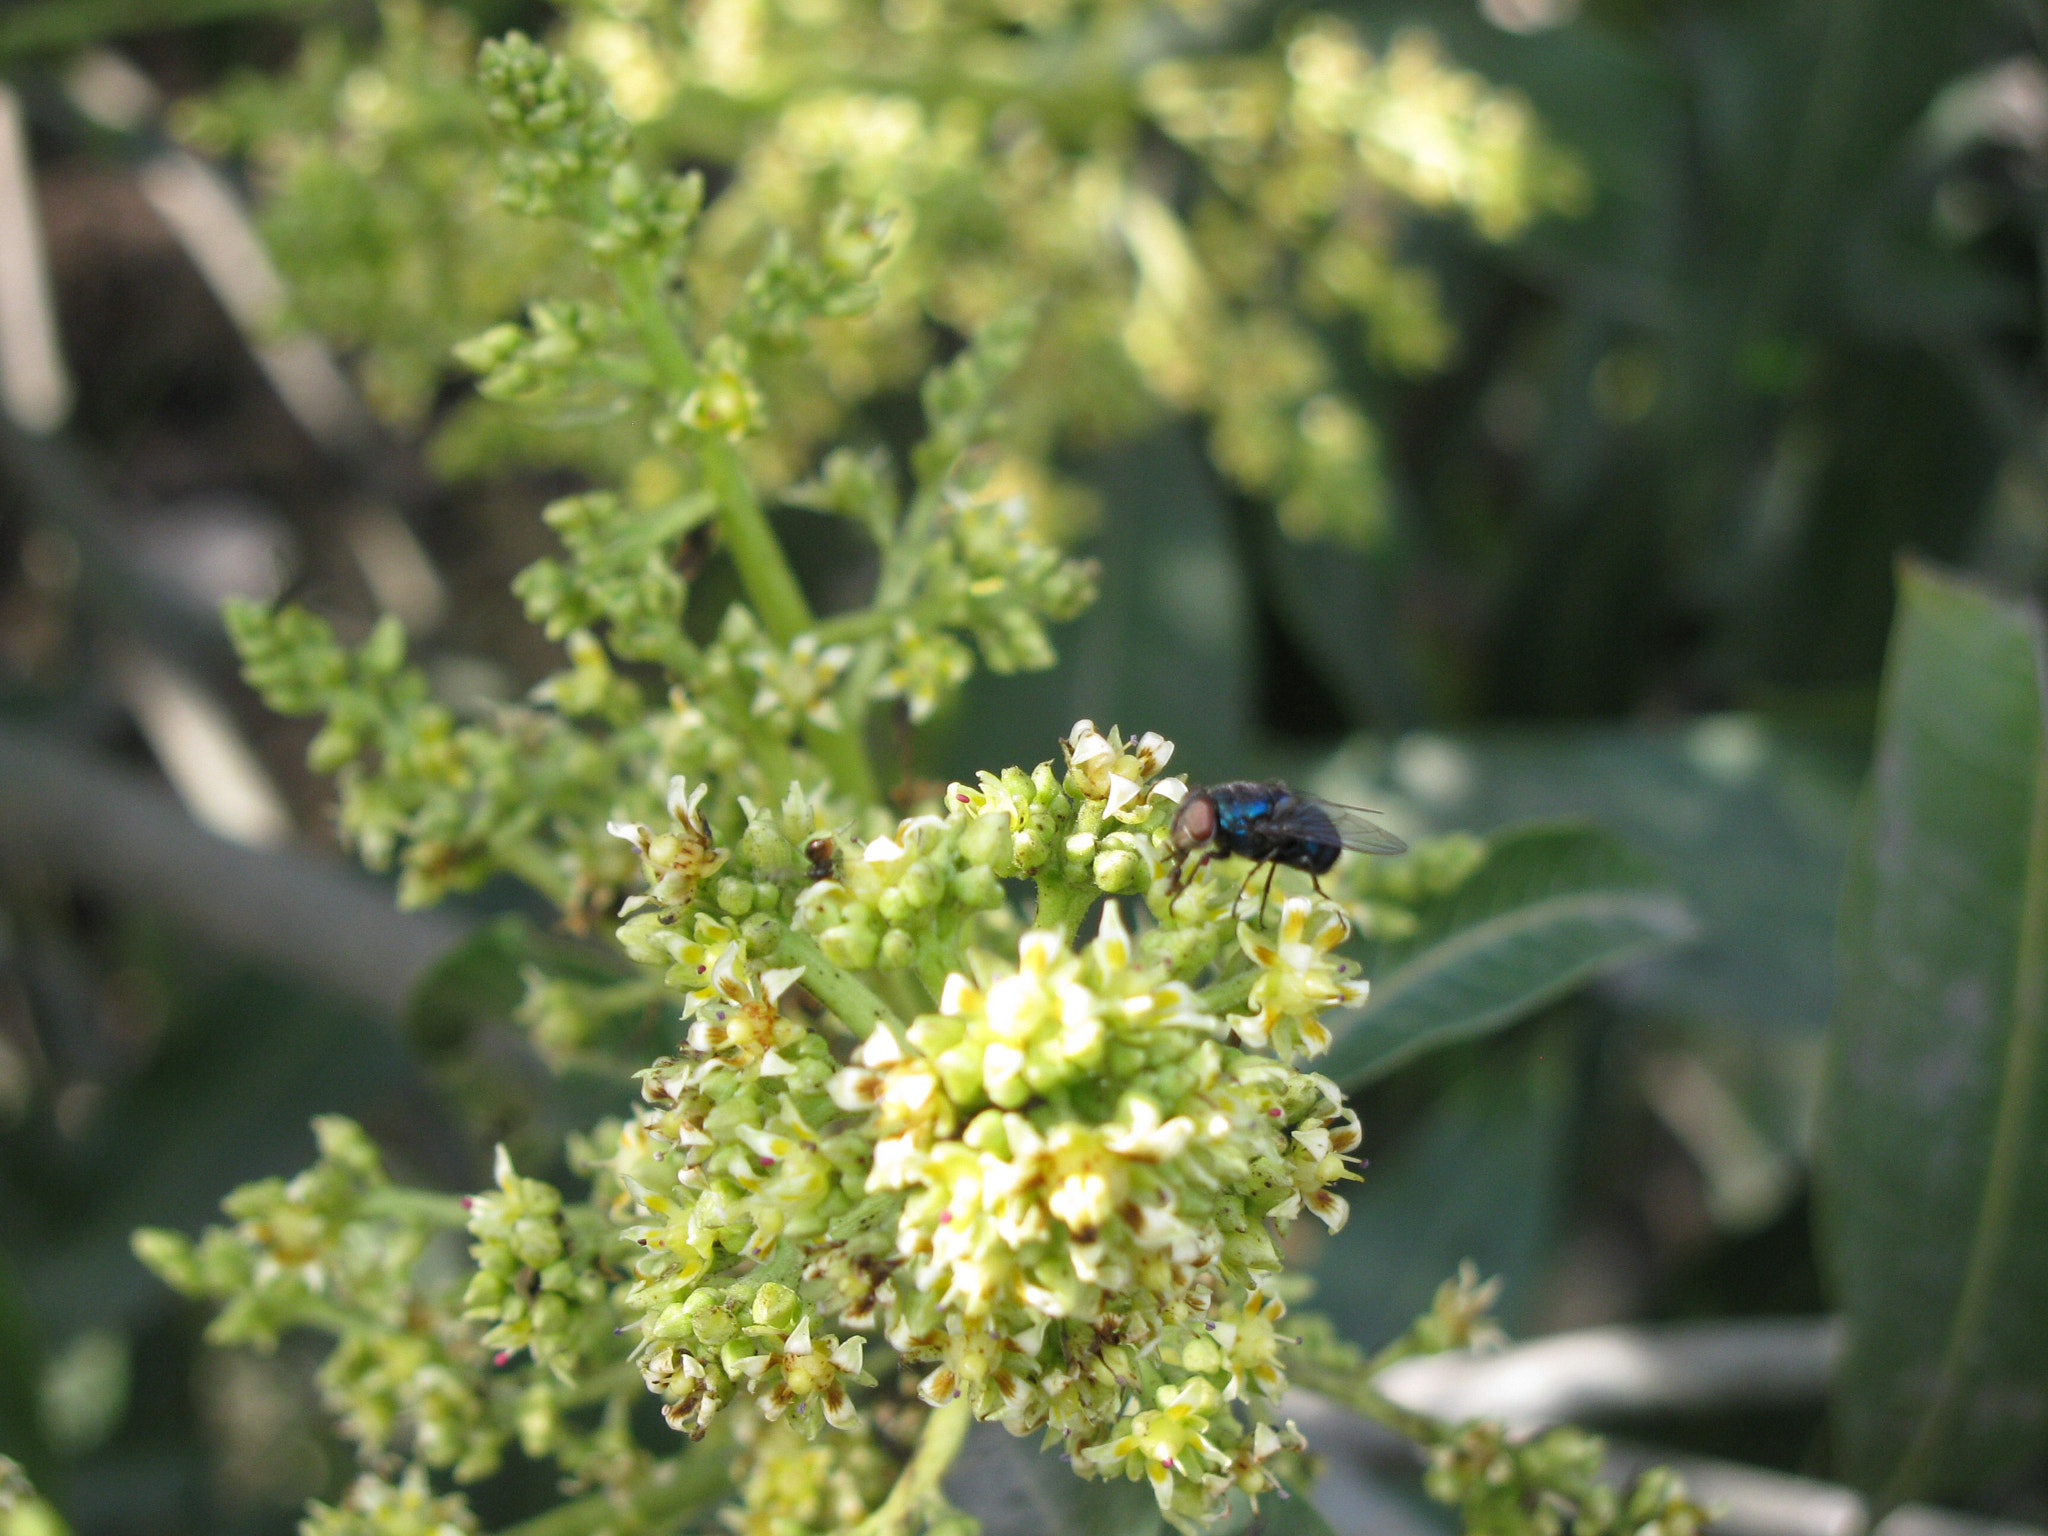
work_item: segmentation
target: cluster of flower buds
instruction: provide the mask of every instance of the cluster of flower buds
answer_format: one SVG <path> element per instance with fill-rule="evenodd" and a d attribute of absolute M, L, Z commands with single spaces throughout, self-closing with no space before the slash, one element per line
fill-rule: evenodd
<path fill-rule="evenodd" d="M 948 512 L 945 540 L 935 547 L 922 610 L 940 627 L 970 631 L 990 669 L 1000 673 L 1044 669 L 1055 658 L 1044 625 L 1074 618 L 1094 600 L 1095 584 L 1091 567 L 1067 558 L 1032 530 L 1027 505 L 1021 497 L 966 496 Z"/>
<path fill-rule="evenodd" d="M 419 1468 L 411 1468 L 395 1484 L 372 1474 L 359 1477 L 336 1506 L 313 1503 L 299 1529 L 303 1536 L 472 1536 L 479 1526 L 461 1495 L 436 1496 Z"/>
<path fill-rule="evenodd" d="M 619 932 L 630 954 L 661 968 L 692 1021 L 686 1050 L 641 1073 L 646 1107 L 608 1154 L 609 1177 L 633 1212 L 629 1238 L 644 1249 L 622 1304 L 639 1318 L 635 1357 L 674 1425 L 698 1435 L 742 1392 L 760 1414 L 803 1430 L 847 1421 L 862 1374 L 862 1333 L 880 1332 L 934 1405 L 965 1397 L 977 1416 L 1057 1436 L 1084 1475 L 1144 1475 L 1175 1519 L 1200 1519 L 1234 1489 L 1264 1490 L 1299 1437 L 1277 1419 L 1280 1307 L 1261 1285 L 1279 1268 L 1276 1231 L 1306 1210 L 1339 1226 L 1359 1127 L 1333 1084 L 1263 1052 L 1311 1053 L 1327 1041 L 1314 1016 L 1361 993 L 1330 951 L 1349 929 L 1336 907 L 1291 897 L 1272 937 L 1209 901 L 1165 910 L 1152 932 L 1191 922 L 1211 931 L 1209 951 L 1237 967 L 1249 1012 L 1231 1016 L 1132 934 L 1113 900 L 1087 943 L 1045 926 L 1023 932 L 1007 960 L 969 920 L 1002 902 L 1001 878 L 1036 873 L 1043 898 L 1148 887 L 1167 873 L 1166 828 L 1186 786 L 1160 777 L 1172 746 L 1079 722 L 1065 742 L 1065 769 L 1011 770 L 949 789 L 945 816 L 911 816 L 887 835 L 820 834 L 816 804 L 796 792 L 777 810 L 747 807 L 747 830 L 732 851 L 718 845 L 695 793 L 671 792 L 672 831 L 614 827 L 641 851 L 649 885 Z M 843 1066 L 808 1011 L 861 973 L 907 972 L 930 986 L 937 1006 L 899 1025 L 878 1005 L 861 1042 Z"/>
<path fill-rule="evenodd" d="M 516 33 L 485 44 L 479 60 L 478 79 L 491 121 L 519 147 L 505 158 L 501 196 L 508 205 L 533 216 L 556 212 L 565 194 L 574 196 L 589 184 L 602 181 L 623 164 L 629 143 L 624 123 L 609 111 L 598 110 L 590 85 L 569 61 Z"/>
<path fill-rule="evenodd" d="M 467 1480 L 496 1468 L 508 1431 L 494 1415 L 479 1370 L 486 1353 L 450 1306 L 422 1286 L 421 1263 L 437 1234 L 460 1224 L 464 1213 L 456 1200 L 396 1188 L 388 1180 L 374 1146 L 354 1122 L 332 1115 L 314 1122 L 321 1157 L 293 1180 L 265 1180 L 239 1188 L 222 1203 L 234 1226 L 208 1228 L 197 1245 L 174 1233 L 148 1229 L 135 1235 L 136 1254 L 168 1283 L 186 1294 L 226 1301 L 208 1332 L 214 1341 L 271 1348 L 284 1330 L 311 1324 L 338 1329 L 344 1338 L 319 1371 L 321 1395 L 347 1435 L 372 1451 L 386 1451 L 402 1440 L 424 1466 L 450 1468 Z"/>
<path fill-rule="evenodd" d="M 1573 1427 L 1559 1427 L 1534 1436 L 1517 1435 L 1492 1422 L 1476 1421 L 1451 1430 L 1432 1450 L 1423 1485 L 1433 1498 L 1460 1509 L 1466 1530 L 1477 1533 L 1512 1530 L 1548 1536 L 1700 1536 L 1709 1513 L 1687 1495 L 1682 1479 L 1666 1468 L 1653 1468 L 1619 1490 L 1600 1476 L 1605 1451 L 1599 1436 Z"/>
<path fill-rule="evenodd" d="M 701 1437 L 713 1414 L 741 1387 L 752 1397 L 757 1413 L 771 1422 L 783 1420 L 807 1438 L 825 1423 L 845 1430 L 857 1420 L 849 1385 L 873 1385 L 875 1380 L 862 1369 L 866 1341 L 857 1333 L 842 1337 L 813 1329 L 811 1314 L 796 1291 L 779 1282 L 744 1279 L 727 1285 L 696 1287 L 681 1303 L 671 1303 L 643 1322 L 636 1358 L 651 1390 L 667 1399 L 663 1415 L 672 1427 Z"/>
<path fill-rule="evenodd" d="M 1416 928 L 1415 908 L 1454 893 L 1487 861 L 1487 843 L 1469 834 L 1456 833 L 1416 841 L 1405 856 L 1395 859 L 1346 861 L 1335 873 L 1335 887 L 1346 910 L 1369 936 L 1396 941 L 1410 936 Z"/>
<path fill-rule="evenodd" d="M 471 1254 L 478 1267 L 463 1297 L 465 1318 L 490 1325 L 480 1342 L 503 1357 L 523 1348 L 565 1382 L 573 1381 L 593 1342 L 613 1327 L 607 1307 L 609 1263 L 590 1232 L 577 1232 L 554 1185 L 518 1175 L 504 1146 L 496 1149 L 494 1168 L 496 1189 L 468 1200 Z"/>
<path fill-rule="evenodd" d="M 733 1536 L 807 1536 L 814 1532 L 845 1532 L 854 1529 L 887 1495 L 895 1470 L 892 1462 L 860 1419 L 843 1433 L 823 1438 L 806 1437 L 786 1420 L 769 1423 L 757 1414 L 736 1409 L 740 1448 L 733 1476 L 742 1493 L 739 1507 L 721 1513 Z M 931 1536 L 972 1536 L 971 1531 L 947 1531 L 933 1522 L 924 1527 Z"/>
<path fill-rule="evenodd" d="M 804 720 L 832 731 L 842 726 L 834 694 L 854 657 L 854 648 L 846 644 L 822 644 L 814 634 L 804 633 L 784 647 L 769 639 L 748 609 L 736 604 L 725 612 L 716 646 L 708 654 L 707 676 L 711 684 L 733 686 L 746 698 L 749 713 L 785 737 L 793 735 Z"/>

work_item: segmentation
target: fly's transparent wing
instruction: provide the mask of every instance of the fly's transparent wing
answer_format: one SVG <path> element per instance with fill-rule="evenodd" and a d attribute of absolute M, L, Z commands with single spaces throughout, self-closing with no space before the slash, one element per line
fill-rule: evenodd
<path fill-rule="evenodd" d="M 1362 853 L 1389 855 L 1405 853 L 1408 847 L 1405 841 L 1371 819 L 1371 812 L 1318 799 L 1313 802 L 1329 815 L 1345 848 Z"/>

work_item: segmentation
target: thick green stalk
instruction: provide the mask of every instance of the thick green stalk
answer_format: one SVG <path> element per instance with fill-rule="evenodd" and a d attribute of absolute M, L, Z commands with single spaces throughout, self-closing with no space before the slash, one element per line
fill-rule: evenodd
<path fill-rule="evenodd" d="M 1438 1420 L 1400 1406 L 1381 1393 L 1373 1383 L 1373 1365 L 1361 1370 L 1338 1371 L 1297 1359 L 1290 1363 L 1289 1374 L 1295 1385 L 1319 1392 L 1425 1448 L 1441 1442 L 1447 1426 Z"/>
<path fill-rule="evenodd" d="M 847 1536 L 898 1536 L 913 1529 L 928 1502 L 939 1497 L 939 1483 L 957 1455 L 971 1422 L 968 1401 L 964 1394 L 932 1412 L 926 1420 L 915 1451 L 882 1505 L 852 1529 Z"/>
<path fill-rule="evenodd" d="M 877 606 L 854 610 L 828 617 L 817 622 L 812 631 L 821 644 L 851 643 L 880 637 L 888 634 L 898 616 Z"/>
<path fill-rule="evenodd" d="M 785 646 L 813 625 L 814 619 L 735 448 L 721 437 L 699 436 L 692 446 L 708 487 L 718 499 L 720 535 L 740 574 L 750 602 L 772 637 Z"/>
<path fill-rule="evenodd" d="M 436 1226 L 454 1229 L 467 1227 L 468 1214 L 460 1197 L 405 1187 L 390 1187 L 369 1192 L 363 1199 L 362 1210 L 365 1215 L 420 1220 Z"/>
<path fill-rule="evenodd" d="M 729 1433 L 720 1422 L 707 1439 L 676 1458 L 660 1464 L 622 1505 L 607 1493 L 596 1493 L 560 1506 L 504 1530 L 499 1536 L 593 1536 L 601 1530 L 618 1534 L 675 1530 L 694 1514 L 731 1491 Z"/>
<path fill-rule="evenodd" d="M 863 1037 L 884 1025 L 901 1037 L 905 1029 L 900 1020 L 876 994 L 850 972 L 830 962 L 811 936 L 789 928 L 775 946 L 774 959 L 782 964 L 803 966 L 802 985 L 851 1029 Z"/>
<path fill-rule="evenodd" d="M 706 486 L 717 500 L 720 536 L 734 563 L 751 606 L 774 641 L 786 646 L 814 625 L 814 617 L 734 446 L 720 437 L 701 433 L 691 445 Z M 686 395 L 698 382 L 697 368 L 663 301 L 659 266 L 649 257 L 619 271 L 619 291 L 663 387 L 676 396 Z M 857 731 L 830 731 L 807 722 L 803 728 L 806 742 L 823 763 L 841 793 L 864 804 L 876 803 L 880 793 Z"/>
<path fill-rule="evenodd" d="M 1039 930 L 1057 932 L 1068 945 L 1072 944 L 1084 919 L 1102 892 L 1092 884 L 1084 885 L 1072 884 L 1060 878 L 1041 875 L 1036 881 L 1037 899 L 1032 925 Z"/>
<path fill-rule="evenodd" d="M 1263 972 L 1254 967 L 1212 985 L 1197 994 L 1198 1000 L 1207 1011 L 1214 1013 L 1225 1013 L 1243 1006 L 1247 1001 L 1252 988 Z"/>

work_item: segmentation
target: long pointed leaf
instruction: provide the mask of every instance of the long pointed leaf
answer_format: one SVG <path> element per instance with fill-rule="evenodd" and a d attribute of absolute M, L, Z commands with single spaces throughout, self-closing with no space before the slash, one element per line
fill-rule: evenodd
<path fill-rule="evenodd" d="M 1842 993 L 1831 1036 L 1827 1102 L 1819 1151 L 1825 1256 L 1847 1327 L 1834 1404 L 1835 1435 L 1844 1473 L 1886 1507 L 1911 1499 L 1971 1494 L 2048 1446 L 2048 1082 L 2048 763 L 2043 754 L 2048 655 L 2041 612 L 1920 566 L 1907 566 L 1886 670 L 1877 758 L 1845 892 L 1841 937 Z"/>
<path fill-rule="evenodd" d="M 1431 1049 L 1490 1033 L 1566 994 L 1608 969 L 1691 937 L 1695 927 L 1683 901 L 1665 881 L 1614 839 L 1588 826 L 1552 825 L 1517 828 L 1497 837 L 1483 866 L 1453 893 L 1422 908 L 1412 937 L 1371 945 L 1364 960 L 1373 991 L 1366 1007 L 1339 1037 L 1323 1070 L 1346 1088 L 1357 1088 Z"/>

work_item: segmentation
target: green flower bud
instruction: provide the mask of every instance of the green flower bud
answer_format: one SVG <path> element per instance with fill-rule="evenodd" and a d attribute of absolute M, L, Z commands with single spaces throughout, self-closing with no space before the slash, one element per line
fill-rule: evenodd
<path fill-rule="evenodd" d="M 963 906 L 972 910 L 991 910 L 1001 906 L 1004 898 L 1002 885 L 995 872 L 983 865 L 974 865 L 961 870 L 953 877 L 952 890 L 956 900 Z"/>
<path fill-rule="evenodd" d="M 722 911 L 731 916 L 742 917 L 753 911 L 755 888 L 753 883 L 735 876 L 728 875 L 720 878 L 715 885 L 715 900 Z"/>
<path fill-rule="evenodd" d="M 131 1238 L 131 1249 L 139 1260 L 174 1290 L 189 1296 L 201 1293 L 203 1286 L 202 1274 L 191 1242 L 180 1234 L 162 1229 L 143 1228 L 136 1231 Z"/>
<path fill-rule="evenodd" d="M 875 963 L 879 940 L 873 929 L 850 922 L 844 922 L 821 931 L 816 936 L 823 952 L 837 965 L 858 970 L 871 968 Z"/>
<path fill-rule="evenodd" d="M 770 877 L 786 873 L 795 867 L 796 856 L 790 842 L 766 816 L 751 821 L 740 842 L 740 856 L 757 874 Z"/>
<path fill-rule="evenodd" d="M 786 1285 L 771 1281 L 761 1286 L 754 1297 L 751 1312 L 754 1324 L 785 1330 L 793 1328 L 802 1315 L 802 1303 L 796 1292 Z"/>
<path fill-rule="evenodd" d="M 660 1319 L 660 1331 L 665 1334 L 687 1330 L 704 1346 L 715 1349 L 723 1345 L 737 1331 L 739 1324 L 721 1292 L 707 1288 L 695 1291 L 679 1306 L 665 1310 Z M 672 1314 L 676 1321 L 671 1325 Z"/>
<path fill-rule="evenodd" d="M 920 859 L 910 865 L 901 878 L 900 885 L 914 909 L 927 909 L 937 904 L 946 889 L 946 873 L 936 862 L 928 859 Z"/>
<path fill-rule="evenodd" d="M 878 949 L 878 963 L 886 969 L 902 969 L 910 966 L 914 953 L 914 942 L 910 933 L 901 928 L 892 927 L 884 934 Z"/>
<path fill-rule="evenodd" d="M 1126 848 L 1111 848 L 1099 853 L 1094 860 L 1092 872 L 1095 883 L 1105 891 L 1114 894 L 1132 894 L 1143 890 L 1150 882 L 1149 863 L 1136 851 Z"/>
<path fill-rule="evenodd" d="M 991 810 L 971 817 L 960 830 L 956 844 L 960 858 L 966 863 L 985 866 L 993 866 L 1008 855 L 1010 825 L 1008 817 L 999 811 Z"/>

